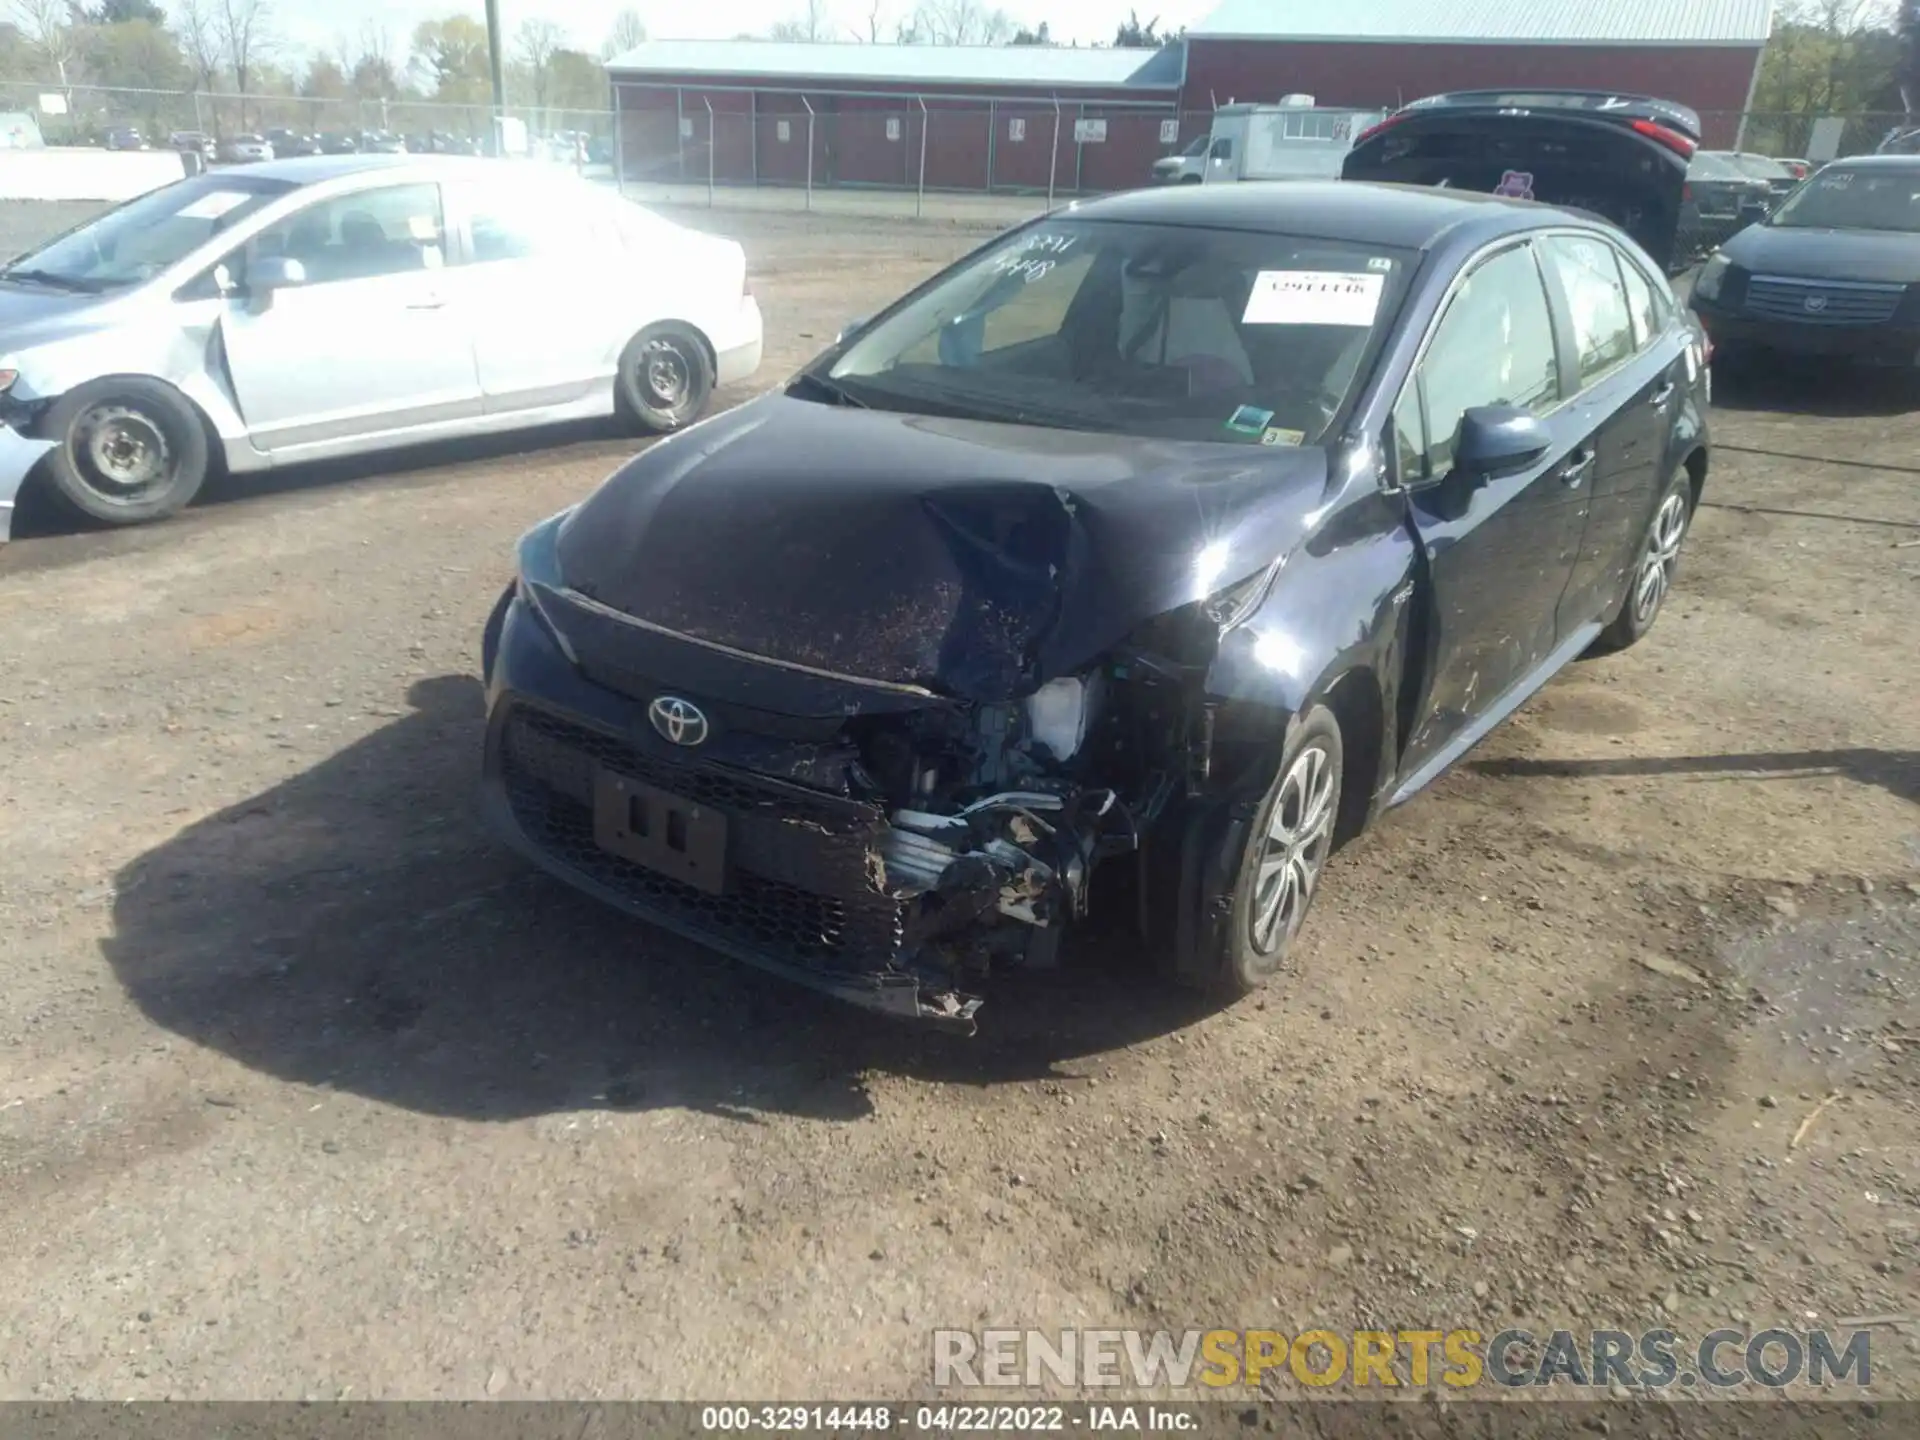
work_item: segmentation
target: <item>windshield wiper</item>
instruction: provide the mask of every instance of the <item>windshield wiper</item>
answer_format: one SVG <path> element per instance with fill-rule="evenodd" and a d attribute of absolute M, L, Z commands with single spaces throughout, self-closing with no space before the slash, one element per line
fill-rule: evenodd
<path fill-rule="evenodd" d="M 793 382 L 795 389 L 803 384 L 810 385 L 823 396 L 833 403 L 852 408 L 872 408 L 864 401 L 859 399 L 839 383 L 813 372 L 802 371 Z"/>
<path fill-rule="evenodd" d="M 99 282 L 34 268 L 8 268 L 0 272 L 0 278 L 37 284 L 78 293 L 97 293 L 105 287 Z"/>

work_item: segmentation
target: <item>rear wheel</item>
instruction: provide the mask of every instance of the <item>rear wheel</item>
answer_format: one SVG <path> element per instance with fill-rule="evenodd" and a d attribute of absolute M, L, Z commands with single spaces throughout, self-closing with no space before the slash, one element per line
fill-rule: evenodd
<path fill-rule="evenodd" d="M 677 326 L 659 326 L 637 335 L 622 354 L 616 385 L 623 414 L 654 433 L 670 433 L 697 421 L 713 391 L 715 379 L 705 346 L 690 330 Z"/>
<path fill-rule="evenodd" d="M 207 473 L 209 454 L 206 432 L 193 408 L 171 388 L 156 381 L 130 377 L 93 382 L 79 387 L 55 403 L 42 423 L 42 436 L 57 442 L 49 457 L 49 476 L 56 494 L 71 509 L 88 518 L 119 526 L 165 517 L 186 505 L 200 489 Z"/>
<path fill-rule="evenodd" d="M 1690 524 L 1693 507 L 1691 480 L 1684 467 L 1674 476 L 1662 496 L 1643 539 L 1620 610 L 1593 646 L 1597 653 L 1620 651 L 1638 642 L 1652 628 L 1677 577 L 1681 550 Z"/>

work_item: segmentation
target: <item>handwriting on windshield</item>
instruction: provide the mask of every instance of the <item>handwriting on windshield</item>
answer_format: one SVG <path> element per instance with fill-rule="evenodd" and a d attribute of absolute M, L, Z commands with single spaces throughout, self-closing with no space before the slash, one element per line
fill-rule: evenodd
<path fill-rule="evenodd" d="M 1015 241 L 993 260 L 991 268 L 994 273 L 1005 277 L 1017 276 L 1030 284 L 1048 274 L 1060 259 L 1077 243 L 1078 237 L 1050 232 L 1039 232 Z"/>

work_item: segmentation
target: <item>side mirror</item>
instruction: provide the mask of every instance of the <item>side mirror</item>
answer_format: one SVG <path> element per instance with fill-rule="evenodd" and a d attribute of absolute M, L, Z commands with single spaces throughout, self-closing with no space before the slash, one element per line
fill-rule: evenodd
<path fill-rule="evenodd" d="M 1453 459 L 1454 472 L 1477 481 L 1499 478 L 1524 471 L 1539 461 L 1552 446 L 1552 436 L 1546 425 L 1528 410 L 1509 406 L 1484 406 L 1466 410 L 1457 433 Z"/>
<path fill-rule="evenodd" d="M 836 337 L 835 345 L 844 344 L 860 327 L 866 323 L 868 316 L 857 316 L 847 321 Z"/>

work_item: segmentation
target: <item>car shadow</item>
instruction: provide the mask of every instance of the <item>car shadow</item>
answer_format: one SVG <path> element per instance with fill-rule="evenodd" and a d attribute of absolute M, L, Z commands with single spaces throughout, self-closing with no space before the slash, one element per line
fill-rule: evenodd
<path fill-rule="evenodd" d="M 1812 774 L 1838 774 L 1860 783 L 1880 787 L 1896 798 L 1920 805 L 1920 752 L 1862 748 L 1674 757 L 1632 757 L 1586 760 L 1494 759 L 1474 761 L 1467 768 L 1493 778 L 1617 778 L 1664 775 L 1748 779 L 1790 778 Z"/>
<path fill-rule="evenodd" d="M 1832 418 L 1860 418 L 1904 415 L 1920 404 L 1920 371 L 1856 365 L 1806 357 L 1773 355 L 1747 358 L 1730 365 L 1718 359 L 1713 367 L 1713 408 L 1739 412 L 1764 412 Z"/>
<path fill-rule="evenodd" d="M 124 867 L 115 878 L 114 932 L 102 951 L 128 995 L 159 1026 L 280 1080 L 347 1091 L 422 1113 L 499 1121 L 569 1110 L 679 1107 L 746 1118 L 763 1111 L 851 1121 L 870 1111 L 865 1076 L 884 1073 L 984 1086 L 1046 1078 L 1065 1060 L 1102 1054 L 1195 1021 L 1206 1007 L 1149 979 L 1136 943 L 1097 936 L 1057 972 L 996 988 L 982 1014 L 982 1034 L 966 1039 L 855 1011 L 638 923 L 544 876 L 482 831 L 476 787 L 483 723 L 481 686 L 469 676 L 443 676 L 414 685 L 410 712 L 306 771 L 190 826 Z"/>

